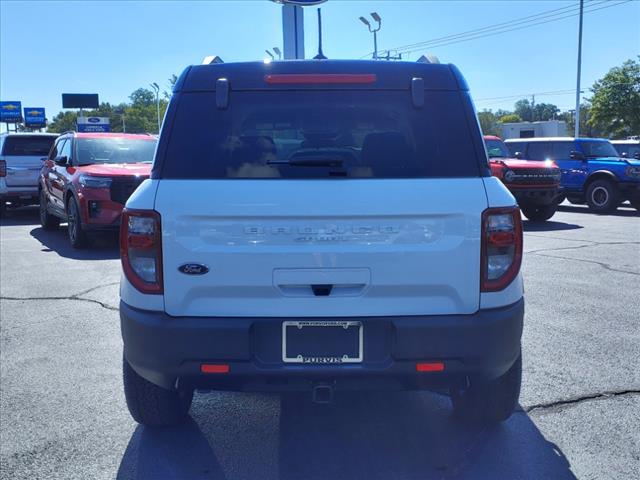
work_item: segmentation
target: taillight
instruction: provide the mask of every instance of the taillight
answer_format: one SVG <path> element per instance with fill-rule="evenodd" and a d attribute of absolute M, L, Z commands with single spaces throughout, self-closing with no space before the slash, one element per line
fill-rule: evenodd
<path fill-rule="evenodd" d="M 521 265 L 523 245 L 522 229 L 520 211 L 518 207 L 510 207 L 506 208 L 490 208 L 484 211 L 482 215 L 481 244 L 481 291 L 485 292 L 498 291 L 503 289 L 511 283 L 517 275 Z"/>
<path fill-rule="evenodd" d="M 4 160 L 0 160 L 0 177 L 6 177 L 6 161 Z"/>
<path fill-rule="evenodd" d="M 157 294 L 163 294 L 161 230 L 160 216 L 157 212 L 150 210 L 131 210 L 123 209 L 120 232 L 120 250 L 122 266 L 126 277 L 132 285 L 142 293 Z"/>

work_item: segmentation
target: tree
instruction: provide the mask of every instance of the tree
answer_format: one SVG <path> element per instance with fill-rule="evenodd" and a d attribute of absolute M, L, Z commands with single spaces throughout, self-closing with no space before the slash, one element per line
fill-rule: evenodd
<path fill-rule="evenodd" d="M 555 119 L 556 115 L 560 113 L 560 109 L 556 105 L 548 103 L 537 103 L 533 108 L 533 121 L 544 121 L 551 120 Z"/>
<path fill-rule="evenodd" d="M 496 118 L 494 114 L 489 110 L 485 110 L 478 113 L 478 117 L 481 128 L 483 134 L 488 135 L 500 135 L 500 129 Z"/>
<path fill-rule="evenodd" d="M 614 138 L 624 138 L 628 136 L 640 134 L 640 55 L 638 61 L 628 60 L 620 67 L 614 67 L 601 79 L 595 82 L 591 89 L 593 95 L 589 100 L 592 104 L 588 124 L 601 130 L 604 134 Z"/>
<path fill-rule="evenodd" d="M 533 117 L 533 112 L 532 107 L 528 99 L 522 99 L 517 101 L 514 105 L 514 113 L 520 117 L 521 121 L 532 121 Z"/>
<path fill-rule="evenodd" d="M 518 115 L 514 113 L 515 114 L 508 114 L 503 116 L 499 119 L 500 123 L 512 123 L 521 122 L 522 118 Z"/>
<path fill-rule="evenodd" d="M 580 112 L 580 137 L 599 137 L 603 136 L 603 132 L 598 127 L 593 125 L 590 121 L 592 114 L 592 107 L 589 103 L 581 103 Z M 575 111 L 571 110 L 563 114 L 565 120 L 567 125 L 567 133 L 570 137 L 574 135 L 575 127 Z"/>
<path fill-rule="evenodd" d="M 65 111 L 63 112 L 59 112 L 49 123 L 47 127 L 47 132 L 61 133 L 67 131 L 75 130 L 77 121 L 77 112 L 73 111 Z"/>
<path fill-rule="evenodd" d="M 155 94 L 151 90 L 143 88 L 137 88 L 129 97 L 131 101 L 133 106 L 148 106 L 155 105 Z"/>

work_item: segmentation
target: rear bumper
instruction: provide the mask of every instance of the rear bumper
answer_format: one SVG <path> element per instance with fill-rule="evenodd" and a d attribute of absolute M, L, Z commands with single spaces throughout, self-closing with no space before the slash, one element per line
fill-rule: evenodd
<path fill-rule="evenodd" d="M 485 310 L 469 315 L 304 319 L 309 320 L 361 320 L 363 325 L 364 361 L 358 364 L 322 365 L 284 364 L 281 359 L 282 347 L 282 322 L 293 318 L 243 318 L 171 317 L 164 313 L 139 310 L 120 302 L 120 314 L 125 358 L 140 375 L 158 385 L 169 388 L 178 384 L 196 388 L 261 391 L 307 390 L 317 383 L 330 383 L 337 389 L 400 389 L 443 388 L 464 382 L 469 378 L 495 378 L 505 373 L 519 356 L 524 314 L 524 298 L 509 306 Z M 444 362 L 445 368 L 443 372 L 416 373 L 417 362 Z M 203 363 L 228 364 L 230 372 L 223 374 L 201 374 L 200 367 Z"/>
<path fill-rule="evenodd" d="M 516 187 L 512 185 L 507 185 L 509 190 L 519 203 L 524 203 L 536 205 L 547 205 L 553 203 L 557 197 L 561 196 L 562 188 L 553 186 L 547 187 L 534 187 L 520 186 Z"/>
<path fill-rule="evenodd" d="M 0 199 L 5 202 L 28 203 L 38 203 L 39 193 L 37 185 L 29 186 L 31 185 L 21 186 L 7 186 L 6 177 L 0 179 Z"/>

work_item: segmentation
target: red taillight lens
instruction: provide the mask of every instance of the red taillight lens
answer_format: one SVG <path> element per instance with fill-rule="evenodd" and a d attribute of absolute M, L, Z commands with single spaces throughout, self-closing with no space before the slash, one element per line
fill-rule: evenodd
<path fill-rule="evenodd" d="M 120 250 L 122 266 L 126 277 L 133 286 L 143 293 L 156 294 L 163 294 L 161 230 L 160 216 L 157 212 L 149 210 L 129 210 L 125 209 L 122 214 L 120 233 Z"/>
<path fill-rule="evenodd" d="M 520 211 L 516 206 L 506 208 L 491 208 L 484 211 L 482 215 L 481 246 L 481 291 L 486 292 L 498 291 L 503 289 L 511 283 L 519 272 L 522 258 L 523 244 L 522 229 Z"/>
<path fill-rule="evenodd" d="M 0 160 L 0 177 L 6 177 L 6 161 L 4 160 Z"/>

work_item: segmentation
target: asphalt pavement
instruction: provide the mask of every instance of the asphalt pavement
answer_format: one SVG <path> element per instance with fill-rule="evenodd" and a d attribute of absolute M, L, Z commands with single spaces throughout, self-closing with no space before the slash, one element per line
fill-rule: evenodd
<path fill-rule="evenodd" d="M 319 406 L 291 396 L 233 393 L 196 393 L 190 420 L 182 427 L 157 430 L 138 426 L 128 415 L 121 387 L 121 342 L 117 309 L 119 266 L 116 236 L 103 239 L 89 251 L 71 250 L 64 229 L 50 233 L 40 229 L 35 208 L 11 212 L 0 223 L 0 479 L 419 479 L 452 478 L 506 479 L 639 479 L 640 475 L 640 215 L 634 210 L 622 207 L 615 215 L 597 216 L 580 207 L 564 205 L 549 223 L 525 224 L 525 254 L 523 267 L 527 302 L 523 342 L 524 378 L 519 411 L 503 424 L 492 428 L 466 427 L 453 419 L 447 396 L 419 392 L 337 394 L 334 404 Z"/>

